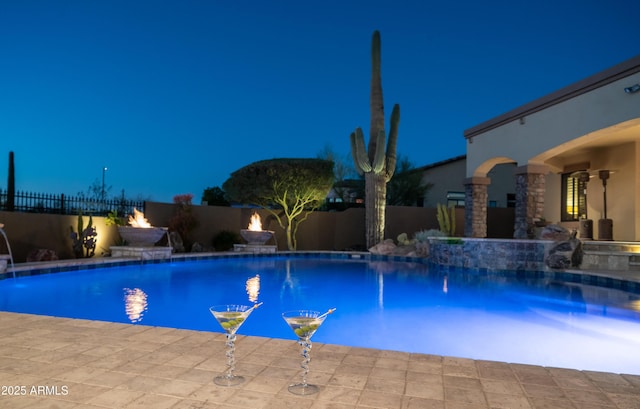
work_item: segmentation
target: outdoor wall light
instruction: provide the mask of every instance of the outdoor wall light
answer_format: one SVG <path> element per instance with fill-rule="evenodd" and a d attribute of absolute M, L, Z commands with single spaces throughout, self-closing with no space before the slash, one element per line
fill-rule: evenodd
<path fill-rule="evenodd" d="M 640 84 L 635 84 L 635 85 L 628 87 L 624 88 L 625 93 L 632 94 L 630 93 L 634 93 L 640 91 Z"/>

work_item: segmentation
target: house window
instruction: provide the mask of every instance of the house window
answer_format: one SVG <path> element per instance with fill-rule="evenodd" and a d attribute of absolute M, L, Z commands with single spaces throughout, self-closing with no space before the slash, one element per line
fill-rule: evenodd
<path fill-rule="evenodd" d="M 570 173 L 562 174 L 561 181 L 562 194 L 561 195 L 561 221 L 577 221 L 582 218 L 586 218 L 586 182 L 575 177 L 572 177 Z"/>
<path fill-rule="evenodd" d="M 506 195 L 507 197 L 506 201 L 508 209 L 509 208 L 515 208 L 516 206 L 516 194 L 514 193 L 509 193 Z"/>
<path fill-rule="evenodd" d="M 450 207 L 454 206 L 463 207 L 465 206 L 465 193 L 463 192 L 451 192 L 451 191 L 447 193 L 447 206 Z"/>

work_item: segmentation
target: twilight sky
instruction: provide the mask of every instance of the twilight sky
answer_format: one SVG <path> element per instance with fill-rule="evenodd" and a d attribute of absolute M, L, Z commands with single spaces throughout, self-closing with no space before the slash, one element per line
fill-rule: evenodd
<path fill-rule="evenodd" d="M 17 190 L 74 195 L 101 181 L 104 166 L 109 194 L 171 203 L 174 194 L 192 193 L 197 204 L 205 188 L 221 185 L 234 170 L 257 160 L 285 157 L 315 157 L 327 146 L 342 156 L 349 154 L 349 133 L 361 125 L 368 139 L 369 115 L 370 47 L 372 31 L 380 29 L 382 40 L 382 74 L 387 124 L 394 102 L 402 106 L 397 151 L 418 167 L 465 153 L 464 130 L 640 54 L 640 3 L 636 0 L 447 1 L 411 0 L 227 0 L 175 1 L 153 0 L 0 0 L 0 189 L 6 189 L 9 150 L 15 153 Z"/>

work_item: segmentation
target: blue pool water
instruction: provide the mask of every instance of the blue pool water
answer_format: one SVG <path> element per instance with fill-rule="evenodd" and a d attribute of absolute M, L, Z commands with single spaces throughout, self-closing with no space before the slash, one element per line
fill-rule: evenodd
<path fill-rule="evenodd" d="M 222 332 L 208 310 L 209 306 L 222 303 L 249 304 L 256 298 L 263 303 L 240 328 L 238 334 L 295 339 L 281 316 L 282 311 L 301 308 L 323 311 L 337 307 L 314 336 L 314 341 L 336 344 L 452 356 L 611 372 L 640 374 L 640 293 L 555 280 L 540 274 L 484 274 L 465 270 L 449 271 L 421 263 L 307 258 L 274 256 L 187 261 L 74 271 L 5 280 L 0 280 L 0 310 L 66 317 Z"/>

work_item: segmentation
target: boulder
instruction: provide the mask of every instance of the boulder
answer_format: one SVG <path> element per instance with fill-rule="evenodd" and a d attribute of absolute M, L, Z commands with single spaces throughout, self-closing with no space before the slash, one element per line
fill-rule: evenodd
<path fill-rule="evenodd" d="M 170 233 L 170 239 L 172 248 L 174 253 L 184 253 L 185 249 L 183 241 L 179 233 L 173 231 L 171 232 Z"/>
<path fill-rule="evenodd" d="M 566 241 L 570 239 L 572 235 L 569 230 L 561 226 L 555 224 L 551 224 L 544 227 L 540 232 L 539 239 L 543 240 L 562 241 Z"/>
<path fill-rule="evenodd" d="M 548 255 L 545 262 L 549 268 L 556 270 L 563 270 L 571 266 L 571 262 L 569 258 L 562 254 L 558 254 L 554 253 Z"/>
<path fill-rule="evenodd" d="M 549 268 L 557 270 L 563 270 L 571 267 L 575 268 L 579 267 L 582 262 L 582 257 L 583 253 L 582 248 L 582 242 L 576 238 L 576 232 L 572 232 L 568 240 L 556 241 L 551 247 L 545 259 L 545 263 Z"/>
<path fill-rule="evenodd" d="M 416 246 L 412 244 L 408 245 L 397 246 L 395 251 L 392 255 L 398 255 L 402 256 L 415 257 L 417 256 Z"/>
<path fill-rule="evenodd" d="M 420 257 L 428 257 L 430 254 L 430 246 L 428 242 L 418 242 L 415 244 L 416 250 L 416 255 Z"/>
<path fill-rule="evenodd" d="M 370 252 L 374 254 L 389 255 L 393 254 L 396 250 L 396 245 L 392 239 L 387 239 L 382 242 L 377 244 L 369 249 Z"/>
<path fill-rule="evenodd" d="M 395 255 L 402 256 L 415 257 L 419 256 L 415 244 L 397 245 L 395 243 L 392 239 L 387 239 L 382 242 L 370 248 L 369 251 L 374 254 L 387 255 Z"/>

